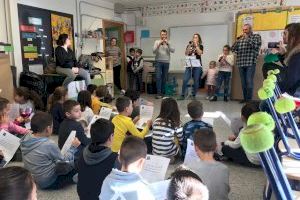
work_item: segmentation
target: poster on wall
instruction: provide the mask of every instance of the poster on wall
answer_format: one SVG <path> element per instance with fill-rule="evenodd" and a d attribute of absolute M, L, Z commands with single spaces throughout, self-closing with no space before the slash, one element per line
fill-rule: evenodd
<path fill-rule="evenodd" d="M 21 43 L 22 59 L 23 67 L 32 64 L 39 64 L 43 63 L 43 56 L 48 56 L 52 54 L 51 40 L 50 17 L 50 12 L 47 10 L 33 7 L 20 4 L 18 4 L 18 8 L 20 36 Z"/>
<path fill-rule="evenodd" d="M 51 12 L 51 20 L 52 38 L 52 45 L 54 49 L 55 49 L 57 45 L 56 42 L 60 34 L 68 34 L 69 38 L 71 41 L 71 49 L 75 50 L 74 49 L 74 39 L 73 20 L 73 15 L 62 13 L 55 12 Z"/>

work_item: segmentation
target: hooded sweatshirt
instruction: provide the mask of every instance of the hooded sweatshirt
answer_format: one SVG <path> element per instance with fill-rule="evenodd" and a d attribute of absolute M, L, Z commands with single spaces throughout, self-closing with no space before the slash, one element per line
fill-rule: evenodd
<path fill-rule="evenodd" d="M 108 147 L 102 146 L 97 147 L 97 151 L 91 153 L 90 146 L 94 144 L 92 144 L 85 147 L 77 163 L 78 171 L 78 175 L 77 192 L 81 200 L 98 200 L 98 197 L 101 191 L 102 184 L 105 178 L 111 171 L 115 164 L 118 154 L 113 152 Z"/>
<path fill-rule="evenodd" d="M 103 183 L 100 195 L 99 196 L 99 200 L 110 200 L 114 199 L 129 200 L 153 200 L 155 199 L 153 195 L 150 191 L 148 187 L 148 185 L 139 174 L 135 173 L 128 172 L 124 172 L 116 169 L 113 169 L 111 173 L 106 177 Z"/>
<path fill-rule="evenodd" d="M 40 188 L 46 188 L 50 186 L 54 183 L 58 175 L 55 173 L 56 165 L 57 161 L 63 161 L 72 163 L 74 159 L 74 153 L 78 150 L 72 146 L 63 157 L 58 147 L 53 141 L 46 137 L 42 137 L 36 138 L 32 134 L 28 134 L 23 138 L 21 140 L 21 149 L 24 163 L 24 167 L 31 172 L 35 181 Z"/>

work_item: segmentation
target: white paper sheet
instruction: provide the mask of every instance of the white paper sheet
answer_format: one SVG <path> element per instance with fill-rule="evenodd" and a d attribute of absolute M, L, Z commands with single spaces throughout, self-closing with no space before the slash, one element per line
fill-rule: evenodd
<path fill-rule="evenodd" d="M 140 118 L 138 122 L 136 123 L 136 127 L 140 129 L 143 129 L 146 125 L 147 121 L 152 119 L 154 108 L 153 106 L 141 105 L 140 108 Z"/>
<path fill-rule="evenodd" d="M 76 135 L 76 131 L 71 131 L 70 135 L 69 136 L 65 142 L 61 150 L 61 154 L 64 155 L 65 155 L 70 148 L 71 148 L 73 140 L 75 139 Z"/>
<path fill-rule="evenodd" d="M 149 185 L 149 188 L 151 192 L 154 196 L 156 200 L 166 200 L 167 198 L 167 191 L 170 181 L 171 180 L 163 180 L 165 181 L 161 181 L 153 183 Z"/>
<path fill-rule="evenodd" d="M 188 166 L 192 166 L 190 165 L 201 161 L 197 154 L 196 153 L 195 149 L 194 148 L 194 142 L 192 140 L 188 139 L 187 142 L 187 148 L 185 157 L 184 161 L 184 165 Z"/>
<path fill-rule="evenodd" d="M 99 118 L 104 118 L 102 119 L 110 120 L 111 115 L 112 113 L 112 109 L 104 107 L 105 106 L 102 106 L 99 113 Z"/>
<path fill-rule="evenodd" d="M 290 15 L 289 19 L 289 23 L 300 23 L 300 15 Z"/>
<path fill-rule="evenodd" d="M 221 117 L 228 126 L 230 127 L 231 123 L 231 121 L 223 112 L 217 111 L 215 112 L 204 112 L 204 114 L 202 118 L 202 120 L 206 122 L 206 123 L 213 124 L 214 119 L 216 119 Z M 186 114 L 185 117 L 189 117 L 190 118 L 189 114 Z"/>
<path fill-rule="evenodd" d="M 201 64 L 199 59 L 196 59 L 196 56 L 186 56 L 185 59 L 185 67 L 201 67 Z"/>
<path fill-rule="evenodd" d="M 20 145 L 20 140 L 19 138 L 4 130 L 1 130 L 0 133 L 0 150 L 3 152 L 4 156 L 4 160 L 0 163 L 0 167 L 5 167 L 10 161 L 13 157 L 15 153 Z"/>
<path fill-rule="evenodd" d="M 170 160 L 171 159 L 167 158 L 161 156 L 151 155 L 147 155 L 143 170 L 140 173 L 142 177 L 150 183 L 152 183 L 164 180 L 169 164 Z"/>

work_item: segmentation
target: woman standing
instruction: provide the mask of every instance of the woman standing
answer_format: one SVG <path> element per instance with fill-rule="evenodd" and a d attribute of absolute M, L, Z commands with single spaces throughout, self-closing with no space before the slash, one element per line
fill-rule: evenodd
<path fill-rule="evenodd" d="M 223 54 L 220 55 L 218 59 L 219 67 L 219 71 L 217 81 L 217 88 L 215 92 L 215 95 L 210 98 L 210 101 L 217 101 L 217 96 L 219 93 L 220 88 L 223 82 L 224 82 L 224 101 L 227 102 L 228 100 L 228 94 L 230 78 L 231 78 L 232 68 L 234 64 L 234 58 L 233 54 L 230 53 L 230 47 L 229 45 L 225 45 L 223 48 Z"/>
<path fill-rule="evenodd" d="M 195 99 L 196 97 L 197 91 L 199 87 L 199 83 L 202 72 L 202 65 L 201 54 L 203 54 L 203 47 L 201 38 L 199 34 L 197 33 L 196 32 L 193 36 L 193 37 L 192 41 L 190 41 L 186 48 L 185 55 L 188 56 L 195 56 L 195 59 L 197 59 L 200 61 L 200 65 L 198 66 L 186 67 L 183 81 L 182 90 L 181 96 L 177 99 L 180 100 L 184 100 L 186 94 L 187 84 L 191 77 L 193 78 L 193 83 L 194 81 L 193 87 L 192 98 Z"/>
<path fill-rule="evenodd" d="M 63 82 L 63 86 L 67 88 L 69 83 L 71 83 L 76 77 L 78 75 L 82 77 L 85 81 L 87 87 L 91 82 L 90 76 L 89 72 L 85 70 L 82 68 L 78 68 L 77 65 L 77 61 L 74 52 L 69 48 L 71 44 L 71 42 L 67 34 L 61 34 L 58 39 L 57 42 L 58 47 L 55 49 L 56 67 L 56 71 L 58 74 L 62 74 L 66 76 L 67 76 Z"/>
<path fill-rule="evenodd" d="M 114 83 L 116 86 L 121 92 L 121 93 L 125 93 L 121 86 L 120 76 L 121 72 L 121 51 L 119 47 L 117 45 L 117 39 L 113 37 L 110 41 L 110 46 L 106 47 L 106 51 L 105 49 L 106 55 L 107 57 L 111 56 L 113 59 L 113 73 Z"/>

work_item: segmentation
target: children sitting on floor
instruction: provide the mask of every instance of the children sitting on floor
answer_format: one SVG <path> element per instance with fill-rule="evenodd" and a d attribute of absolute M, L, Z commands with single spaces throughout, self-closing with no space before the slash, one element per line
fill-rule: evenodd
<path fill-rule="evenodd" d="M 9 132 L 13 134 L 19 134 L 23 135 L 26 134 L 30 132 L 31 131 L 27 129 L 17 125 L 13 122 L 10 121 L 9 116 L 10 108 L 10 104 L 8 100 L 4 98 L 0 97 L 0 130 L 4 129 L 4 130 Z"/>
<path fill-rule="evenodd" d="M 163 99 L 161 105 L 160 114 L 153 123 L 152 147 L 153 147 L 152 153 L 155 155 L 159 155 L 171 158 L 171 164 L 175 160 L 175 156 L 179 154 L 179 147 L 182 143 L 183 139 L 183 130 L 180 124 L 180 112 L 176 100 L 168 97 Z"/>
<path fill-rule="evenodd" d="M 101 85 L 96 88 L 94 95 L 92 98 L 92 109 L 94 113 L 94 114 L 98 115 L 102 106 L 113 109 L 113 106 L 105 102 L 104 102 L 106 97 L 107 99 L 110 95 L 106 85 Z"/>
<path fill-rule="evenodd" d="M 209 124 L 203 121 L 202 120 L 203 115 L 204 113 L 203 109 L 203 105 L 200 101 L 194 100 L 195 101 L 191 101 L 187 106 L 188 113 L 192 120 L 186 123 L 183 127 L 183 134 L 184 140 L 183 138 L 182 153 L 184 159 L 187 147 L 187 139 L 189 139 L 193 140 L 193 136 L 194 132 L 198 129 L 205 128 L 211 128 L 213 127 Z"/>
<path fill-rule="evenodd" d="M 111 171 L 115 166 L 118 154 L 111 151 L 110 147 L 113 139 L 114 126 L 111 121 L 104 119 L 99 119 L 94 123 L 92 124 L 90 132 L 92 143 L 85 147 L 77 163 L 78 172 L 78 176 L 77 191 L 79 196 L 81 200 L 98 200 L 98 197 L 101 191 L 102 184 L 105 178 Z"/>
<path fill-rule="evenodd" d="M 104 200 L 115 199 L 142 200 L 153 200 L 155 199 L 148 188 L 148 184 L 146 182 L 139 174 L 144 166 L 145 160 L 147 153 L 147 147 L 145 143 L 142 139 L 132 136 L 128 136 L 123 142 L 120 151 L 119 156 L 119 160 L 122 165 L 121 170 L 113 169 L 111 173 L 106 177 L 103 183 L 99 199 Z"/>
<path fill-rule="evenodd" d="M 260 165 L 260 161 L 257 155 L 255 154 L 251 154 L 244 151 L 241 145 L 240 138 L 239 134 L 235 139 L 233 137 L 232 140 L 228 140 L 223 143 L 220 144 L 222 144 L 222 148 L 221 150 L 224 156 L 230 160 L 239 164 L 246 166 L 252 167 L 256 167 Z M 259 104 L 255 102 L 250 102 L 248 103 L 242 107 L 241 114 L 241 118 L 245 125 L 250 115 L 256 112 L 259 112 Z"/>
<path fill-rule="evenodd" d="M 53 119 L 53 134 L 57 135 L 59 130 L 59 127 L 62 121 L 64 120 L 65 116 L 63 110 L 63 104 L 67 99 L 67 90 L 66 88 L 61 86 L 56 88 L 51 96 L 49 97 L 48 102 L 48 110 L 51 115 L 52 115 Z"/>
<path fill-rule="evenodd" d="M 132 135 L 140 138 L 144 138 L 152 124 L 151 120 L 148 121 L 146 126 L 145 127 L 142 131 L 139 131 L 130 117 L 132 113 L 133 108 L 132 105 L 132 101 L 127 97 L 118 97 L 116 101 L 116 106 L 119 113 L 119 114 L 115 116 L 112 120 L 113 123 L 115 127 L 114 134 L 114 136 L 112 146 L 112 151 L 114 152 L 118 152 L 120 148 L 123 141 L 127 135 Z"/>
<path fill-rule="evenodd" d="M 78 120 L 81 118 L 81 109 L 80 105 L 77 101 L 73 100 L 68 100 L 64 102 L 63 107 L 65 118 L 63 122 L 61 124 L 59 130 L 58 145 L 60 149 L 62 148 L 65 143 L 71 132 L 72 131 L 76 131 L 76 136 L 79 140 L 81 144 L 78 148 L 78 152 L 74 155 L 77 159 L 80 154 L 82 150 L 82 149 L 90 143 L 90 139 L 86 136 L 84 129 Z"/>
<path fill-rule="evenodd" d="M 201 178 L 196 174 L 190 170 L 182 168 L 177 168 L 174 173 L 172 173 L 170 182 L 167 193 L 167 200 L 208 200 L 209 198 L 209 192 L 207 188 L 202 182 Z"/>
<path fill-rule="evenodd" d="M 80 141 L 76 138 L 72 141 L 72 145 L 70 149 L 68 149 L 66 154 L 62 155 L 60 150 L 56 144 L 48 138 L 52 135 L 53 120 L 50 114 L 42 112 L 38 112 L 31 118 L 31 128 L 34 134 L 28 134 L 20 141 L 24 165 L 25 168 L 29 170 L 32 174 L 35 181 L 38 186 L 43 189 L 58 189 L 62 187 L 68 183 L 72 183 L 72 178 L 76 173 L 73 168 L 74 154 L 77 150 L 77 148 L 80 144 Z"/>
<path fill-rule="evenodd" d="M 214 160 L 213 156 L 217 146 L 216 137 L 214 131 L 210 128 L 204 128 L 196 130 L 194 134 L 194 144 L 195 150 L 200 160 L 199 162 L 188 163 L 187 166 L 193 170 L 203 181 L 203 182 L 207 187 L 209 191 L 209 199 L 212 200 L 220 199 L 224 200 L 228 199 L 228 195 L 230 190 L 229 181 L 229 171 L 227 167 L 220 162 Z"/>

